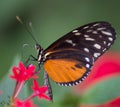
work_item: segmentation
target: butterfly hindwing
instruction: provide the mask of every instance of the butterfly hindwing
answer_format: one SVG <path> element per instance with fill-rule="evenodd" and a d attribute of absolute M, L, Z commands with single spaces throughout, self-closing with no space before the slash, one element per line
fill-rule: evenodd
<path fill-rule="evenodd" d="M 45 62 L 44 66 L 46 71 L 51 78 L 57 83 L 61 85 L 72 86 L 77 84 L 82 81 L 82 78 L 87 76 L 84 74 L 88 74 L 86 72 L 86 68 L 79 62 L 73 60 L 65 59 L 57 59 L 55 60 L 49 60 Z"/>
<path fill-rule="evenodd" d="M 68 86 L 75 85 L 78 81 L 82 81 L 87 75 L 87 74 L 90 70 L 95 60 L 105 52 L 113 43 L 116 37 L 115 38 L 116 34 L 115 31 L 108 22 L 95 22 L 93 23 L 92 23 L 85 25 L 73 30 L 61 38 L 56 41 L 45 50 L 44 51 L 44 59 L 45 59 L 44 63 L 44 67 L 46 71 L 51 78 L 51 79 L 60 84 L 65 85 L 70 85 Z M 72 70 L 75 69 L 77 70 Z M 77 73 L 77 77 L 76 75 Z"/>
<path fill-rule="evenodd" d="M 86 54 L 81 54 L 83 53 L 77 50 L 73 50 L 67 49 L 69 50 L 63 50 L 56 52 L 54 52 L 50 54 L 47 56 L 47 60 L 45 61 L 44 66 L 45 70 L 52 79 L 53 80 L 57 83 L 59 83 L 61 85 L 71 86 L 76 84 L 82 81 L 88 74 L 90 70 L 93 63 L 93 60 L 91 56 L 87 57 L 86 58 Z"/>

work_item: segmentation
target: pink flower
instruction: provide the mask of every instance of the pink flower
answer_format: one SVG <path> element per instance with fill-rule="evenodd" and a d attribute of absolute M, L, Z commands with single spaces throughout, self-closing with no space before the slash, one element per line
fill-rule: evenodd
<path fill-rule="evenodd" d="M 39 77 L 35 75 L 38 73 L 34 71 L 36 70 L 35 69 L 36 67 L 34 65 L 30 64 L 30 65 L 26 67 L 22 62 L 20 62 L 18 67 L 14 66 L 12 69 L 13 75 L 9 75 L 11 76 L 9 77 L 15 80 L 16 80 L 16 84 L 11 98 L 10 107 L 38 107 L 33 103 L 32 99 L 35 97 L 42 98 L 49 100 L 52 100 L 49 98 L 50 97 L 46 95 L 47 90 L 48 92 L 48 88 L 47 86 L 43 86 L 41 88 L 36 80 L 33 80 L 33 85 L 32 87 L 33 93 L 25 99 L 23 100 L 18 99 L 18 96 L 20 92 L 26 81 L 32 78 L 35 79 Z M 1 95 L 1 90 L 0 93 Z"/>
<path fill-rule="evenodd" d="M 27 67 L 24 66 L 22 62 L 20 62 L 19 65 L 19 67 L 14 66 L 12 69 L 13 73 L 14 74 L 10 76 L 11 78 L 16 80 L 16 81 L 20 82 L 28 80 L 32 78 L 34 78 L 34 79 L 38 77 L 34 74 L 36 74 L 35 69 L 36 67 L 33 65 L 32 64 Z"/>
<path fill-rule="evenodd" d="M 81 84 L 74 88 L 75 92 L 76 90 L 78 94 L 79 92 L 84 93 L 89 90 L 90 87 L 94 86 L 94 83 L 100 83 L 98 82 L 102 81 L 111 77 L 113 77 L 120 74 L 120 53 L 107 53 L 104 55 L 96 61 L 92 69 L 92 70 L 89 75 Z M 111 101 L 106 102 L 102 104 L 81 104 L 80 107 L 120 107 L 120 97 L 115 99 L 114 99 Z"/>
<path fill-rule="evenodd" d="M 120 97 L 117 98 L 103 104 L 98 104 L 100 105 L 96 104 L 93 104 L 89 105 L 85 104 L 81 104 L 80 107 L 120 107 Z"/>
<path fill-rule="evenodd" d="M 13 103 L 12 101 L 12 106 L 10 107 L 39 107 L 33 103 L 32 100 L 28 100 L 24 101 L 21 100 L 16 98 L 17 99 L 14 99 Z"/>
<path fill-rule="evenodd" d="M 43 87 L 39 86 L 39 85 L 37 81 L 35 80 L 34 79 L 32 89 L 34 93 L 33 94 L 34 96 L 38 96 L 38 98 L 45 98 L 43 99 L 51 100 L 45 93 L 47 92 L 48 88 L 47 86 L 41 86 Z"/>
<path fill-rule="evenodd" d="M 111 53 L 109 52 L 105 54 L 98 59 L 95 63 L 92 69 L 92 70 L 86 79 L 80 84 L 76 87 L 75 88 L 76 91 L 79 92 L 79 88 L 81 90 L 81 92 L 86 90 L 84 89 L 87 89 L 93 84 L 96 82 L 98 82 L 102 80 L 110 77 L 113 76 L 120 74 L 120 53 Z"/>
<path fill-rule="evenodd" d="M 26 68 L 22 62 L 20 62 L 18 67 L 14 66 L 13 67 L 12 69 L 13 75 L 10 75 L 10 79 L 11 78 L 16 80 L 16 85 L 14 89 L 14 91 L 12 97 L 12 98 L 16 98 L 20 92 L 25 82 L 26 81 L 32 78 L 36 79 L 37 78 L 39 77 L 35 75 L 37 72 L 35 72 L 35 68 L 37 68 L 33 65 L 31 64 L 28 66 Z"/>

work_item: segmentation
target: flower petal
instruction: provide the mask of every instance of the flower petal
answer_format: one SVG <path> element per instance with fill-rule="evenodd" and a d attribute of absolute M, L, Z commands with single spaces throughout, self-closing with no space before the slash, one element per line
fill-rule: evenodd
<path fill-rule="evenodd" d="M 37 78 L 35 71 L 35 68 L 37 68 L 33 65 L 32 64 L 27 67 L 26 68 L 22 62 L 20 62 L 19 65 L 19 67 L 13 66 L 12 70 L 13 74 L 14 75 L 10 75 L 10 78 L 15 79 L 15 80 L 20 82 L 28 80 L 31 78 Z"/>
<path fill-rule="evenodd" d="M 41 95 L 40 94 L 38 98 L 42 98 L 50 101 L 51 100 L 50 97 L 44 94 Z"/>
<path fill-rule="evenodd" d="M 38 106 L 34 104 L 32 100 L 23 101 L 19 99 L 16 98 L 14 101 L 13 103 L 12 101 L 12 107 L 38 107 Z"/>
<path fill-rule="evenodd" d="M 35 79 L 33 82 L 33 86 L 31 87 L 34 93 L 34 95 L 39 97 L 40 98 L 45 98 L 43 99 L 51 100 L 50 97 L 45 94 L 48 90 L 48 87 L 46 86 L 41 86 L 43 87 L 39 86 L 39 85 L 37 81 Z"/>

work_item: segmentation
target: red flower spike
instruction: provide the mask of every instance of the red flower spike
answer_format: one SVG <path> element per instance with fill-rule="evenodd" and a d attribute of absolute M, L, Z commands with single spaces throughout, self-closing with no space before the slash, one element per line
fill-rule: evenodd
<path fill-rule="evenodd" d="M 12 107 L 39 107 L 33 103 L 32 100 L 28 100 L 24 101 L 21 100 L 16 98 L 12 104 Z"/>
<path fill-rule="evenodd" d="M 22 62 L 20 62 L 18 67 L 14 66 L 12 69 L 13 73 L 13 75 L 9 76 L 13 79 L 14 79 L 19 82 L 25 81 L 30 79 L 31 78 L 35 78 L 33 79 L 38 78 L 35 74 L 37 74 L 35 72 L 35 68 L 37 68 L 33 65 L 32 64 L 27 67 L 26 68 Z"/>
<path fill-rule="evenodd" d="M 49 87 L 45 86 L 40 87 L 37 81 L 35 80 L 34 79 L 32 89 L 34 93 L 34 96 L 38 96 L 38 98 L 43 98 L 47 100 L 51 100 L 50 97 L 45 94 L 48 89 L 48 88 Z"/>

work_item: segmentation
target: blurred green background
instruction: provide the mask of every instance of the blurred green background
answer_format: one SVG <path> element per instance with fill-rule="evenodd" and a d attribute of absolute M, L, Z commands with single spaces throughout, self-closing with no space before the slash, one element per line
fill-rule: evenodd
<path fill-rule="evenodd" d="M 34 51 L 29 51 L 29 48 L 27 48 L 23 49 L 23 44 L 30 44 L 33 48 L 35 44 L 35 43 L 30 36 L 26 31 L 22 25 L 16 20 L 15 16 L 18 15 L 23 19 L 26 24 L 27 24 L 31 21 L 33 24 L 34 32 L 36 37 L 43 48 L 45 48 L 48 46 L 57 39 L 73 29 L 82 25 L 86 24 L 90 22 L 99 21 L 107 21 L 111 23 L 114 27 L 116 30 L 118 36 L 117 39 L 111 49 L 113 51 L 120 51 L 120 42 L 119 44 L 120 38 L 120 0 L 0 0 L 0 78 L 7 72 L 10 66 L 13 59 L 17 54 L 21 55 L 23 50 L 23 57 L 26 57 L 26 55 L 33 54 L 36 52 Z M 30 49 L 33 50 L 35 49 Z"/>

